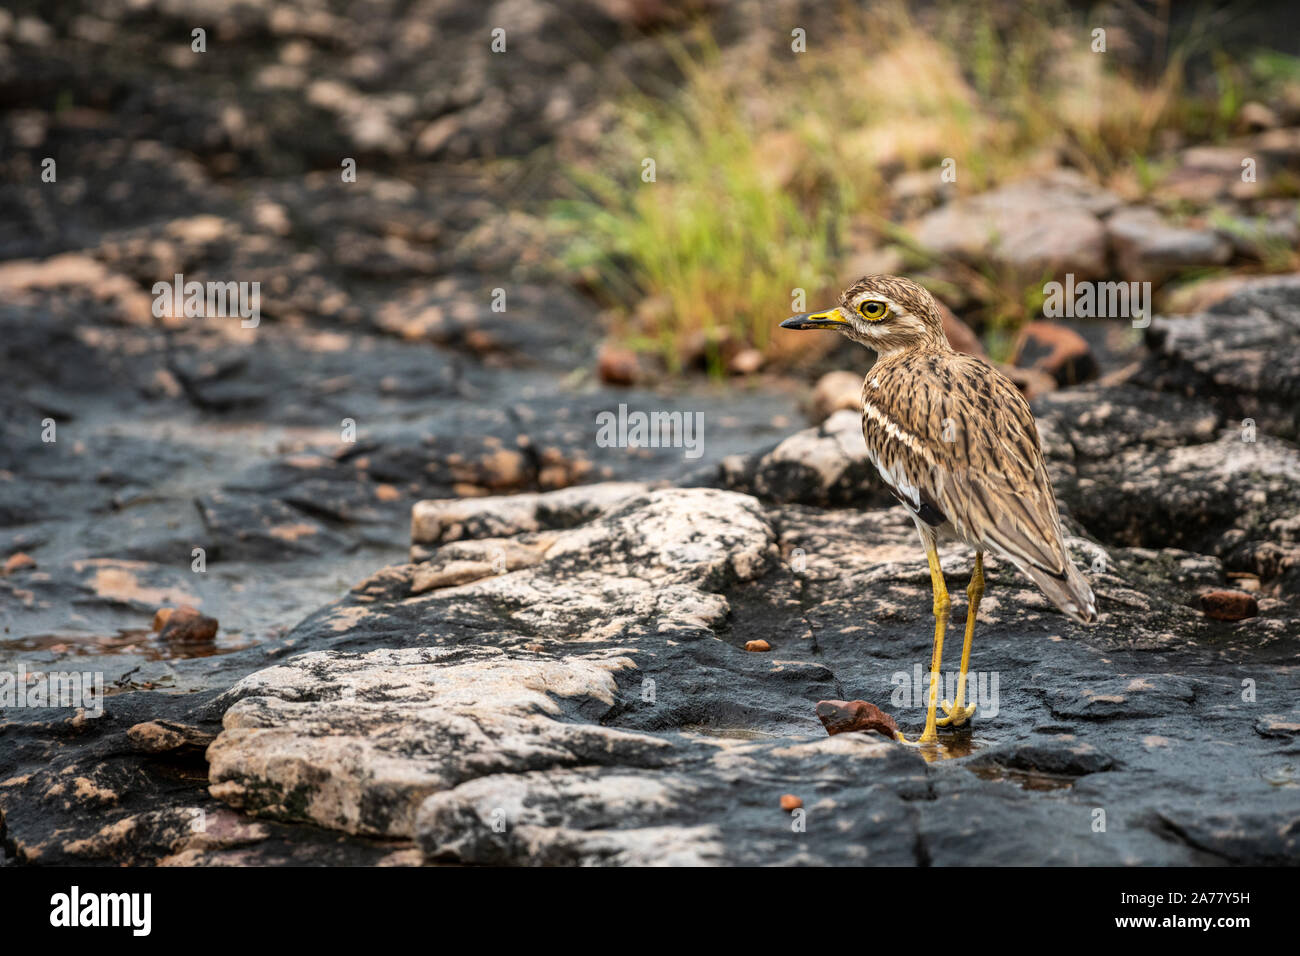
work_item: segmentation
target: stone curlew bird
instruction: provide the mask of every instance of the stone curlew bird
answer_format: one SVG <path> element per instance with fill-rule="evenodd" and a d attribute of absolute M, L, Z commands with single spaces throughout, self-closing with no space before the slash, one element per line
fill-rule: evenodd
<path fill-rule="evenodd" d="M 1043 461 L 1036 426 L 1029 404 L 1011 382 L 985 362 L 950 348 L 938 308 L 930 293 L 907 278 L 875 274 L 859 280 L 843 293 L 838 307 L 791 317 L 780 325 L 787 329 L 834 329 L 877 353 L 878 358 L 863 384 L 862 419 L 867 452 L 888 487 L 910 511 L 927 554 L 932 583 L 935 624 L 926 724 L 917 744 L 935 744 L 938 726 L 961 726 L 973 716 L 976 707 L 965 703 L 965 688 L 975 620 L 984 590 L 983 556 L 986 549 L 1006 559 L 1032 580 L 1066 615 L 1083 624 L 1096 621 L 1095 595 L 1066 552 L 1051 482 Z M 939 671 L 950 604 L 936 545 L 941 536 L 957 538 L 975 549 L 964 642 L 954 702 L 943 701 L 944 718 L 936 720 Z"/>

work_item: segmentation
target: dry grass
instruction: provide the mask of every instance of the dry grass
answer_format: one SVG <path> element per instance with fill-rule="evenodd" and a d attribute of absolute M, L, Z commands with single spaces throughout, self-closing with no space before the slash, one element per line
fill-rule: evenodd
<path fill-rule="evenodd" d="M 658 352 L 675 369 L 687 341 L 730 336 L 772 352 L 770 332 L 790 308 L 794 289 L 804 289 L 809 307 L 828 301 L 839 286 L 841 263 L 867 242 L 895 239 L 886 177 L 900 170 L 937 169 L 945 158 L 956 160 L 958 191 L 977 192 L 1035 166 L 1049 150 L 1103 180 L 1151 155 L 1162 128 L 1196 126 L 1196 135 L 1212 136 L 1224 119 L 1225 103 L 1194 105 L 1182 83 L 1181 59 L 1175 53 L 1155 81 L 1144 83 L 1117 70 L 1116 58 L 1090 52 L 1088 27 L 1059 2 L 1019 6 L 997 22 L 975 4 L 946 6 L 922 29 L 900 5 L 884 5 L 846 22 L 830 50 L 753 57 L 751 50 L 721 52 L 698 36 L 690 54 L 675 48 L 686 82 L 668 101 L 635 94 L 622 99 L 615 126 L 599 153 L 572 175 L 576 198 L 557 207 L 555 219 L 569 231 L 568 261 L 618 316 L 617 335 L 635 346 Z M 977 283 L 992 330 L 1009 336 L 1026 313 L 1031 290 L 990 272 Z M 656 163 L 656 182 L 640 181 L 645 158 Z"/>

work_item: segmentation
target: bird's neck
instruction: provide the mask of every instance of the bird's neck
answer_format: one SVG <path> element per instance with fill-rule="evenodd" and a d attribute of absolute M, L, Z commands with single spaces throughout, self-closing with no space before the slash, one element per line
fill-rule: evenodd
<path fill-rule="evenodd" d="M 883 362 L 908 359 L 931 354 L 946 354 L 954 351 L 944 335 L 940 332 L 937 337 L 928 337 L 922 340 L 891 348 L 876 348 L 878 362 Z"/>

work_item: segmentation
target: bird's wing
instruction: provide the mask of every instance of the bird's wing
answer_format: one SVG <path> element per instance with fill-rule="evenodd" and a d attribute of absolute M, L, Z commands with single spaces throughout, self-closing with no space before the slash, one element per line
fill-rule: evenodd
<path fill-rule="evenodd" d="M 1004 553 L 1013 560 L 1057 578 L 1064 578 L 1069 561 L 1061 537 L 1059 517 L 1050 481 L 1042 460 L 1036 426 L 1027 402 L 1013 384 L 986 363 L 960 353 L 933 353 L 879 364 L 868 374 L 863 395 L 863 426 L 868 449 L 883 477 L 917 516 L 934 526 L 948 520 L 961 538 L 977 546 Z"/>

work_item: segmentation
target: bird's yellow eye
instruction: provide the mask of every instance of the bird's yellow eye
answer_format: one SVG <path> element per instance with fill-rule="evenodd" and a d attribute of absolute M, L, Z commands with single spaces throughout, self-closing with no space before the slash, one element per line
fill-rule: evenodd
<path fill-rule="evenodd" d="M 887 311 L 887 307 L 884 302 L 877 300 L 867 300 L 860 304 L 859 310 L 864 317 L 871 321 L 879 321 L 884 317 Z"/>

